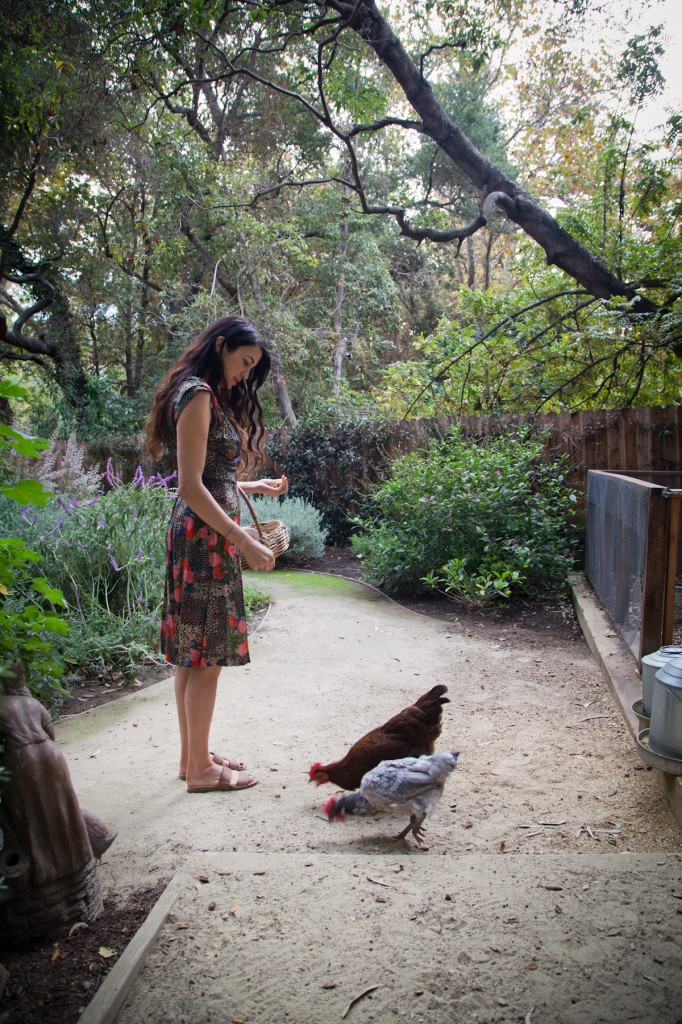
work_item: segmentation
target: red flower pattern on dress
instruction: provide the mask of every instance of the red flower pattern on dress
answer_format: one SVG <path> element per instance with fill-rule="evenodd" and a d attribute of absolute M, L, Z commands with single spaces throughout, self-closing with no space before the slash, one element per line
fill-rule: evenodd
<path fill-rule="evenodd" d="M 193 540 L 196 535 L 196 526 L 194 518 L 191 516 L 183 516 L 184 536 L 189 540 Z"/>
<path fill-rule="evenodd" d="M 182 561 L 183 583 L 190 584 L 194 582 L 194 573 L 189 564 L 188 559 L 184 558 Z"/>
<path fill-rule="evenodd" d="M 211 530 L 208 534 L 208 547 L 209 551 L 213 551 L 217 546 L 218 540 L 218 536 L 216 532 Z"/>
<path fill-rule="evenodd" d="M 245 657 L 248 652 L 248 644 L 246 638 L 237 648 L 237 652 L 240 657 Z"/>
<path fill-rule="evenodd" d="M 183 586 L 181 582 L 173 591 L 173 599 L 176 604 L 180 604 L 182 599 Z"/>

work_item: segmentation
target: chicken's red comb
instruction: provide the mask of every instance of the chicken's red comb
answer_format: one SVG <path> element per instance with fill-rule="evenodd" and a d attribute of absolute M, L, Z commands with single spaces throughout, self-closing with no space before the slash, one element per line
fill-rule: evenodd
<path fill-rule="evenodd" d="M 317 770 L 321 768 L 321 762 L 316 762 L 310 766 L 309 773 L 309 777 L 312 782 L 314 775 Z"/>

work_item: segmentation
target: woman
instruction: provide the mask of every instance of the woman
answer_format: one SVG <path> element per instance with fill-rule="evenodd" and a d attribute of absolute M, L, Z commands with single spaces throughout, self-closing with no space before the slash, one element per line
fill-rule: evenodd
<path fill-rule="evenodd" d="M 218 677 L 223 666 L 245 665 L 249 660 L 240 563 L 240 554 L 253 570 L 272 570 L 275 557 L 253 530 L 240 528 L 236 472 L 242 459 L 257 455 L 264 436 L 263 418 L 258 393 L 270 370 L 270 355 L 265 341 L 246 319 L 226 316 L 204 329 L 172 366 L 157 391 L 147 426 L 147 445 L 157 460 L 167 449 L 178 463 L 178 492 L 168 528 L 166 583 L 161 633 L 166 660 L 176 666 L 175 691 L 180 733 L 180 775 L 190 793 L 241 790 L 258 784 L 242 762 L 209 751 L 209 734 L 215 704 Z M 244 492 L 277 496 L 287 492 L 287 477 L 239 483 Z"/>

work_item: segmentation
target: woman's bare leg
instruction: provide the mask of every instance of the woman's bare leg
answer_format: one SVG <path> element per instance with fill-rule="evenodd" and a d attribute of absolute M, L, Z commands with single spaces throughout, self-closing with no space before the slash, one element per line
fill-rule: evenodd
<path fill-rule="evenodd" d="M 187 689 L 190 673 L 200 672 L 205 673 L 214 671 L 214 669 L 197 670 L 186 667 L 177 667 L 175 675 L 175 695 L 180 737 L 180 750 L 179 773 L 182 778 L 187 777 L 187 768 L 189 756 L 189 746 L 187 716 Z M 245 765 L 242 761 L 232 757 L 222 756 L 217 753 L 213 753 L 212 758 L 215 764 L 221 767 L 226 763 L 229 768 L 240 771 L 244 769 Z M 212 698 L 215 705 L 215 691 Z M 217 666 L 217 676 L 221 670 Z"/>
<path fill-rule="evenodd" d="M 188 751 L 187 720 L 185 705 L 186 688 L 190 669 L 185 667 L 177 667 L 175 674 L 175 680 L 174 685 L 180 737 L 180 750 L 179 773 L 183 778 L 186 774 L 187 769 Z"/>
<path fill-rule="evenodd" d="M 187 738 L 187 780 L 189 785 L 209 784 L 219 779 L 222 768 L 214 763 L 209 751 L 209 736 L 216 700 L 218 676 L 221 670 L 219 665 L 202 669 L 194 668 L 189 669 L 187 681 L 184 685 L 184 708 Z"/>
<path fill-rule="evenodd" d="M 178 708 L 179 721 L 186 734 L 187 758 L 186 778 L 189 791 L 203 791 L 215 788 L 222 777 L 221 788 L 225 788 L 226 781 L 229 788 L 247 788 L 257 782 L 249 773 L 243 771 L 233 775 L 234 770 L 217 755 L 209 752 L 209 736 L 216 700 L 218 676 L 221 670 L 220 665 L 203 669 L 189 668 L 186 679 L 181 672 L 176 684 L 180 699 L 184 698 L 184 712 Z"/>

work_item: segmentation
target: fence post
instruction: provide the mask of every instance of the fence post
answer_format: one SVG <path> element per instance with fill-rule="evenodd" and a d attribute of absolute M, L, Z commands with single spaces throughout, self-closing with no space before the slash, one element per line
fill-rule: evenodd
<path fill-rule="evenodd" d="M 668 553 L 664 593 L 664 615 L 662 639 L 662 644 L 671 644 L 673 639 L 675 608 L 675 590 L 677 567 L 680 511 L 680 495 L 670 495 L 667 500 L 669 506 L 668 547 Z"/>
<path fill-rule="evenodd" d="M 669 520 L 672 502 L 663 496 L 663 488 L 651 487 L 649 493 L 647 539 L 644 567 L 643 594 L 641 615 L 639 661 L 640 665 L 642 657 L 659 649 L 664 641 L 664 618 L 666 591 L 665 583 L 668 566 L 668 549 L 670 530 Z"/>

